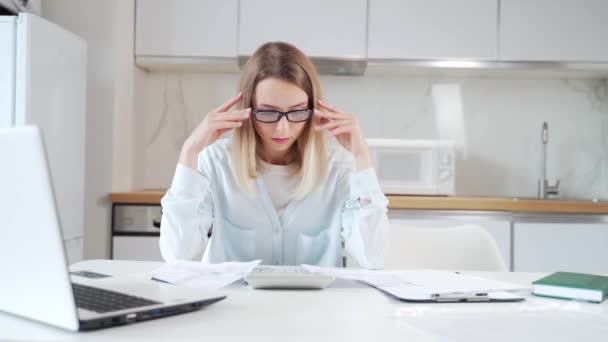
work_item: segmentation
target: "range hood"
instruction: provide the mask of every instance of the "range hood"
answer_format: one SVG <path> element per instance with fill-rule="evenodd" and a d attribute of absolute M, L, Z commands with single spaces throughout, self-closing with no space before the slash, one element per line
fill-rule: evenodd
<path fill-rule="evenodd" d="M 546 61 L 489 61 L 467 60 L 437 60 L 429 59 L 425 60 L 401 59 L 376 59 L 370 58 L 367 62 L 366 74 L 379 75 L 393 75 L 397 74 L 412 75 L 426 75 L 430 74 L 460 76 L 472 75 L 477 76 L 518 76 L 528 77 L 532 75 L 543 77 L 566 77 L 603 78 L 608 76 L 608 63 L 602 62 L 568 62 Z"/>
<path fill-rule="evenodd" d="M 564 62 L 542 61 L 487 61 L 465 60 L 439 60 L 431 59 L 425 60 L 391 59 L 343 58 L 310 57 L 320 74 L 331 75 L 343 75 L 362 76 L 368 71 L 375 73 L 385 71 L 389 73 L 434 72 L 444 73 L 451 70 L 482 75 L 517 73 L 536 73 L 550 75 L 565 75 L 591 77 L 608 76 L 608 63 L 592 62 Z M 238 56 L 238 65 L 241 70 L 250 56 Z"/>
<path fill-rule="evenodd" d="M 359 76 L 363 75 L 367 67 L 367 59 L 363 58 L 337 58 L 315 57 L 310 58 L 320 74 L 331 75 L 350 75 Z M 238 64 L 241 69 L 250 57 L 242 55 L 238 57 Z"/>
<path fill-rule="evenodd" d="M 357 76 L 368 75 L 438 75 L 465 76 L 469 75 L 482 76 L 517 76 L 528 77 L 532 75 L 543 77 L 562 77 L 603 78 L 608 77 L 608 63 L 588 62 L 545 62 L 541 61 L 519 62 L 484 61 L 458 60 L 409 60 L 387 59 L 343 58 L 318 58 L 312 57 L 312 61 L 321 75 L 353 75 Z M 250 56 L 228 57 L 190 57 L 158 56 L 136 56 L 135 64 L 147 71 L 214 72 L 239 73 Z"/>

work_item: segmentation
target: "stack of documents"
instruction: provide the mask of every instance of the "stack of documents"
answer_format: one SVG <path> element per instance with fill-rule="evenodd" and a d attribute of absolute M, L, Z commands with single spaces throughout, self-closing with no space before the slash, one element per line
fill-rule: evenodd
<path fill-rule="evenodd" d="M 307 265 L 302 266 L 309 271 L 334 275 L 335 277 L 360 281 L 376 288 L 404 301 L 423 302 L 468 302 L 491 301 L 521 301 L 525 299 L 513 291 L 529 290 L 529 286 L 491 280 L 468 275 L 463 275 L 453 272 L 428 270 L 394 271 L 362 270 L 356 269 L 330 268 Z"/>
<path fill-rule="evenodd" d="M 261 262 L 261 260 L 257 260 L 249 262 L 230 262 L 211 264 L 189 261 L 181 260 L 169 263 L 149 273 L 149 277 L 154 280 L 176 285 L 212 291 L 216 290 L 232 283 L 242 278 Z"/>

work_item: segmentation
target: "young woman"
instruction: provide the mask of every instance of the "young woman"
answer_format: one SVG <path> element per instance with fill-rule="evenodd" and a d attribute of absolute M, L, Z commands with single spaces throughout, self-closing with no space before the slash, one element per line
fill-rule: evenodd
<path fill-rule="evenodd" d="M 262 260 L 262 264 L 341 266 L 343 239 L 347 251 L 362 267 L 381 268 L 388 246 L 387 200 L 380 188 L 373 168 L 367 146 L 356 118 L 322 101 L 317 72 L 309 59 L 298 48 L 286 43 L 274 42 L 262 45 L 249 60 L 242 71 L 239 94 L 208 114 L 183 145 L 172 185 L 161 201 L 163 212 L 161 227 L 160 249 L 165 260 L 193 259 L 211 262 Z M 232 131 L 232 139 L 217 139 L 226 131 Z"/>

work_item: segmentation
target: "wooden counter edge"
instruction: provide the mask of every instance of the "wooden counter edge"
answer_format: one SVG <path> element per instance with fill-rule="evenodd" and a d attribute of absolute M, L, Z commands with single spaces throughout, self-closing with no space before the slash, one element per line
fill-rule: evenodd
<path fill-rule="evenodd" d="M 109 201 L 114 204 L 159 204 L 166 191 L 143 191 L 141 192 L 114 192 L 109 194 Z"/>
<path fill-rule="evenodd" d="M 589 214 L 608 214 L 608 202 L 598 202 L 600 203 L 577 201 L 545 200 L 518 199 L 483 197 L 457 197 L 425 196 L 402 196 L 388 195 L 389 209 L 424 210 L 460 210 L 483 211 L 505 211 L 517 213 L 554 213 Z M 126 192 L 114 192 L 109 194 L 109 201 L 114 204 L 147 204 L 158 205 L 166 192 L 162 190 L 156 191 Z"/>

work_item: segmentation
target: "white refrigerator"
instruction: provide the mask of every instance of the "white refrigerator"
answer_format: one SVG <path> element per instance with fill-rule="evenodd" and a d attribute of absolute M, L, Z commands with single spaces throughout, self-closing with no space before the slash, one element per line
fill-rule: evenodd
<path fill-rule="evenodd" d="M 73 263 L 82 259 L 84 209 L 86 86 L 86 42 L 74 34 L 34 14 L 21 13 L 14 16 L 0 16 L 0 127 L 7 127 L 25 125 L 36 125 L 41 128 L 45 141 L 63 235 L 69 262 Z M 2 225 L 1 229 L 11 229 Z"/>

